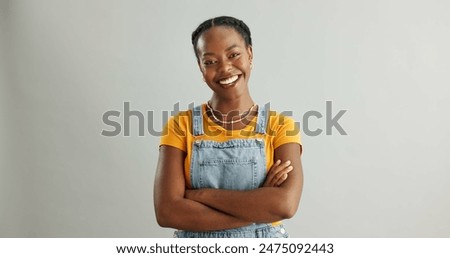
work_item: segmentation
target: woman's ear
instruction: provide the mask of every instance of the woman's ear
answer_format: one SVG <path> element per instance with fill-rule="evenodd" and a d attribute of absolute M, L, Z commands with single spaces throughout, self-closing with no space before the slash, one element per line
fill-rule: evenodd
<path fill-rule="evenodd" d="M 250 44 L 247 48 L 247 50 L 249 57 L 249 62 L 251 63 L 253 59 L 253 52 L 252 47 Z"/>

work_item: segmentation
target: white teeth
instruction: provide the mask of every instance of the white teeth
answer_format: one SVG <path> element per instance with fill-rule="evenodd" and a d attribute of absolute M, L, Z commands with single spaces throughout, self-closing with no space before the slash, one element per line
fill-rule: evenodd
<path fill-rule="evenodd" d="M 235 75 L 226 79 L 220 80 L 219 83 L 225 85 L 225 84 L 229 84 L 234 82 L 238 79 L 238 75 Z"/>

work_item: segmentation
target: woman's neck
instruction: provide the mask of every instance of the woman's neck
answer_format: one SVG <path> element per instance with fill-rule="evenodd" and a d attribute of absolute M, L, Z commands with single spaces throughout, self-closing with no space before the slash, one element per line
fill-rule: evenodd
<path fill-rule="evenodd" d="M 215 95 L 214 94 L 209 102 L 209 103 L 214 110 L 218 111 L 223 114 L 226 114 L 232 112 L 237 112 L 242 113 L 249 110 L 255 103 L 249 95 L 234 99 L 222 99 Z"/>

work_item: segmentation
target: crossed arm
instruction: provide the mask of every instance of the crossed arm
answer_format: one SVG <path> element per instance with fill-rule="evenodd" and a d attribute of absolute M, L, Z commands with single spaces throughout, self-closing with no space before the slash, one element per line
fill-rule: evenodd
<path fill-rule="evenodd" d="M 288 143 L 275 148 L 274 160 L 284 161 L 274 165 L 269 172 L 263 187 L 247 191 L 240 191 L 217 189 L 186 190 L 184 175 L 184 163 L 185 153 L 176 148 L 168 146 L 161 146 L 154 187 L 154 201 L 157 220 L 160 226 L 193 231 L 202 231 L 219 230 L 244 226 L 254 222 L 268 223 L 292 217 L 295 213 L 298 207 L 303 185 L 303 174 L 300 156 L 301 152 L 301 146 L 295 143 Z M 290 164 L 285 162 L 290 160 Z"/>

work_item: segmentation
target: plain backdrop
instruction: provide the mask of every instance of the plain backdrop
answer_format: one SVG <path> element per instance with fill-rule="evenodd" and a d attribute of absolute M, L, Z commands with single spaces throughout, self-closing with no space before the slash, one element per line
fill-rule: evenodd
<path fill-rule="evenodd" d="M 250 86 L 252 96 L 260 105 L 269 102 L 274 110 L 290 112 L 299 123 L 307 111 L 319 111 L 324 117 L 309 119 L 309 130 L 322 129 L 323 133 L 315 137 L 302 134 L 305 183 L 300 207 L 295 217 L 284 222 L 292 237 L 450 237 L 450 78 L 450 34 L 449 1 L 361 0 L 325 1 L 306 0 L 292 1 L 216 1 L 24 0 L 0 0 L 0 237 L 171 237 L 173 230 L 161 228 L 156 223 L 153 204 L 153 184 L 158 153 L 159 136 L 148 132 L 139 137 L 137 117 L 130 117 L 130 136 L 119 135 L 114 137 L 101 136 L 102 130 L 114 130 L 102 121 L 103 113 L 112 110 L 120 111 L 121 117 L 110 118 L 124 126 L 124 103 L 129 101 L 131 109 L 145 114 L 145 124 L 160 132 L 163 125 L 163 111 L 171 111 L 177 102 L 183 110 L 192 102 L 201 103 L 209 99 L 211 92 L 203 82 L 191 47 L 190 34 L 203 20 L 220 15 L 231 15 L 244 20 L 252 30 L 254 49 L 254 66 Z M 326 134 L 326 101 L 332 101 L 332 116 L 346 109 L 339 122 L 348 135 L 342 135 L 334 128 L 331 135 Z M 146 116 L 150 110 L 154 117 Z"/>

